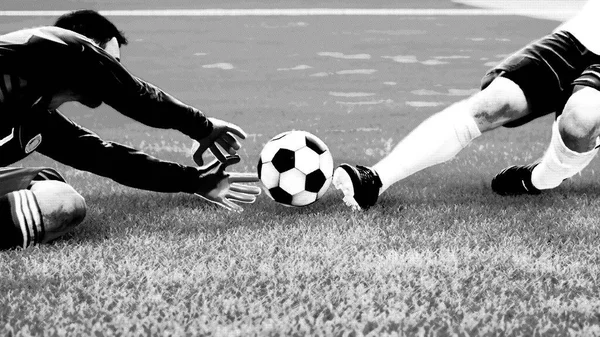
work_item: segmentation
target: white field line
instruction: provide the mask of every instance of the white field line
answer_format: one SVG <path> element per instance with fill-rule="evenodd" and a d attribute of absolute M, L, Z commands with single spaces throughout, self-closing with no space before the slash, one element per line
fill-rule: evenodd
<path fill-rule="evenodd" d="M 362 8 L 299 8 L 283 9 L 173 9 L 151 10 L 101 10 L 100 13 L 107 16 L 208 16 L 224 17 L 229 16 L 500 16 L 515 15 L 534 16 L 540 14 L 540 9 L 525 8 L 499 9 L 494 8 L 482 9 L 414 9 L 378 8 L 374 9 Z M 45 10 L 6 10 L 0 12 L 0 16 L 24 16 L 28 17 L 45 16 L 59 16 L 69 11 Z M 561 14 L 565 14 L 563 9 Z"/>

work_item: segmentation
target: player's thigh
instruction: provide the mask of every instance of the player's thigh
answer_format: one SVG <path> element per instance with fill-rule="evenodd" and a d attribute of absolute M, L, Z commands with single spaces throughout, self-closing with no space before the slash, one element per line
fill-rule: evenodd
<path fill-rule="evenodd" d="M 45 233 L 42 244 L 53 240 L 64 234 L 83 221 L 86 214 L 86 204 L 84 198 L 72 187 L 68 184 L 64 182 L 53 180 L 34 181 L 30 188 L 35 197 L 42 215 Z"/>
<path fill-rule="evenodd" d="M 557 31 L 529 44 L 520 50 L 509 56 L 497 66 L 488 71 L 482 80 L 482 94 L 475 98 L 475 106 L 474 110 L 481 129 L 491 129 L 501 125 L 507 127 L 515 127 L 525 124 L 534 119 L 562 110 L 571 92 L 571 83 L 580 76 L 582 71 L 592 64 L 600 63 L 600 57 L 590 52 L 569 33 L 561 31 Z"/>
<path fill-rule="evenodd" d="M 478 125 L 479 129 L 483 132 L 494 129 L 516 120 L 522 119 L 530 113 L 528 102 L 524 93 L 520 86 L 510 79 L 503 77 L 497 77 L 481 91 L 466 100 L 467 108 L 471 113 Z"/>

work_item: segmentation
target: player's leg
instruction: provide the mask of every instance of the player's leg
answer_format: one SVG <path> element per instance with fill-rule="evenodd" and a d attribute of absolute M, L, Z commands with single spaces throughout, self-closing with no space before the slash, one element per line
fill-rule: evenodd
<path fill-rule="evenodd" d="M 87 208 L 84 198 L 68 184 L 63 182 L 51 180 L 34 182 L 30 188 L 38 203 L 39 208 L 42 215 L 42 221 L 44 225 L 45 234 L 39 243 L 47 243 L 57 238 L 70 231 L 82 222 L 85 217 Z"/>
<path fill-rule="evenodd" d="M 373 167 L 382 180 L 382 188 L 380 194 L 394 183 L 428 167 L 450 160 L 472 141 L 483 133 L 520 118 L 528 114 L 527 101 L 523 92 L 519 86 L 507 78 L 499 77 L 490 84 L 487 88 L 467 99 L 450 106 L 426 120 L 404 138 L 390 153 Z"/>
<path fill-rule="evenodd" d="M 590 53 L 569 33 L 558 31 L 533 42 L 521 50 L 511 55 L 499 65 L 487 73 L 482 82 L 482 91 L 469 98 L 450 107 L 426 120 L 398 144 L 388 156 L 384 158 L 371 169 L 344 164 L 337 168 L 334 174 L 334 185 L 344 192 L 346 202 L 356 207 L 366 208 L 376 202 L 378 195 L 396 182 L 424 168 L 447 161 L 453 157 L 471 141 L 482 133 L 496 128 L 501 125 L 508 127 L 516 127 L 563 107 L 566 95 L 563 88 L 567 87 L 595 57 Z M 363 184 L 362 181 L 374 180 L 374 184 Z M 370 170 L 368 176 L 362 173 Z"/>
<path fill-rule="evenodd" d="M 585 168 L 592 160 L 598 151 L 598 138 L 600 134 L 600 90 L 587 86 L 576 86 L 572 95 L 567 102 L 562 114 L 553 125 L 552 136 L 549 147 L 539 163 L 533 168 L 531 180 L 533 185 L 540 190 L 550 189 L 556 187 L 564 180 L 571 177 Z"/>
<path fill-rule="evenodd" d="M 85 216 L 86 208 L 84 199 L 52 169 L 26 169 L 16 168 L 0 170 L 0 183 L 4 194 L 0 196 L 0 249 L 6 249 L 20 247 L 25 248 L 32 245 L 49 242 L 68 231 L 81 222 Z"/>
<path fill-rule="evenodd" d="M 584 55 L 583 59 L 590 64 L 573 79 L 565 78 L 561 80 L 569 91 L 565 99 L 564 108 L 558 109 L 560 116 L 553 125 L 551 140 L 548 148 L 543 157 L 538 161 L 528 165 L 518 165 L 507 168 L 499 173 L 492 181 L 492 189 L 497 193 L 503 195 L 538 194 L 543 190 L 550 189 L 558 186 L 564 180 L 576 174 L 588 165 L 597 153 L 598 139 L 600 132 L 600 57 L 588 51 L 579 44 L 576 49 Z M 573 69 L 582 69 L 577 66 Z"/>
<path fill-rule="evenodd" d="M 425 168 L 450 160 L 472 141 L 483 133 L 529 115 L 528 103 L 520 86 L 508 78 L 498 77 L 484 89 L 467 99 L 452 105 L 424 121 L 399 142 L 389 154 L 370 169 L 360 166 L 354 167 L 344 163 L 335 170 L 333 184 L 345 194 L 344 201 L 355 208 L 367 208 L 375 203 L 379 195 L 395 183 Z"/>
<path fill-rule="evenodd" d="M 591 161 L 598 151 L 596 147 L 600 133 L 600 91 L 590 86 L 576 85 L 561 114 L 553 124 L 551 140 L 547 150 L 541 159 L 528 165 L 513 165 L 503 170 L 495 176 L 492 182 L 492 190 L 501 195 L 540 194 L 542 190 L 555 188 L 564 180 L 571 177 L 585 168 Z"/>

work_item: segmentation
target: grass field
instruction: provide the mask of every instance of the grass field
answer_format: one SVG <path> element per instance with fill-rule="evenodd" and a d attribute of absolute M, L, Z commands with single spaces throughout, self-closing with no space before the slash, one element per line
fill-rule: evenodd
<path fill-rule="evenodd" d="M 50 245 L 0 253 L 0 335 L 96 336 L 181 335 L 239 336 L 486 335 L 600 335 L 599 236 L 598 161 L 554 191 L 538 197 L 498 197 L 488 187 L 493 174 L 509 164 L 529 162 L 542 154 L 550 135 L 551 116 L 516 130 L 502 130 L 478 139 L 450 163 L 421 172 L 392 187 L 369 212 L 352 212 L 343 205 L 340 193 L 332 189 L 319 203 L 298 210 L 279 206 L 263 195 L 241 214 L 231 214 L 186 194 L 171 195 L 134 190 L 34 155 L 19 164 L 56 167 L 86 199 L 89 209 L 85 222 L 72 233 Z M 358 17 L 114 17 L 132 41 L 122 54 L 126 68 L 211 115 L 242 125 L 249 135 L 241 152 L 244 161 L 234 169 L 254 172 L 261 148 L 270 137 L 285 130 L 302 129 L 318 135 L 331 149 L 335 162 L 373 164 L 425 117 L 475 92 L 485 71 L 511 52 L 552 30 L 558 23 L 512 16 L 410 16 Z M 160 158 L 191 164 L 188 140 L 174 131 L 154 130 L 134 122 L 105 107 L 93 111 L 74 104 L 61 109 L 73 120 L 99 133 L 102 137 L 138 147 Z M 2 17 L 0 32 L 53 22 L 51 17 Z M 453 8 L 447 1 L 427 1 L 420 6 Z M 73 4 L 56 2 L 61 9 Z M 9 1 L 9 10 L 20 3 Z"/>

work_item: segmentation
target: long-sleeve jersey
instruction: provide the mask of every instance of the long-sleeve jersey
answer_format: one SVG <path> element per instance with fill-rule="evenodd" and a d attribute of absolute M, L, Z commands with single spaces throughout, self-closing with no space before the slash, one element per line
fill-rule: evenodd
<path fill-rule="evenodd" d="M 155 86 L 132 75 L 115 59 L 82 35 L 56 27 L 39 27 L 18 31 L 0 36 L 0 166 L 9 165 L 36 151 L 67 165 L 112 179 L 124 185 L 142 189 L 165 192 L 195 192 L 199 184 L 199 174 L 196 168 L 157 159 L 130 147 L 100 139 L 97 135 L 68 119 L 52 107 L 54 98 L 66 95 L 90 107 L 95 107 L 105 103 L 124 115 L 152 127 L 178 130 L 194 139 L 200 139 L 212 132 L 212 123 L 198 110 L 181 102 Z"/>

